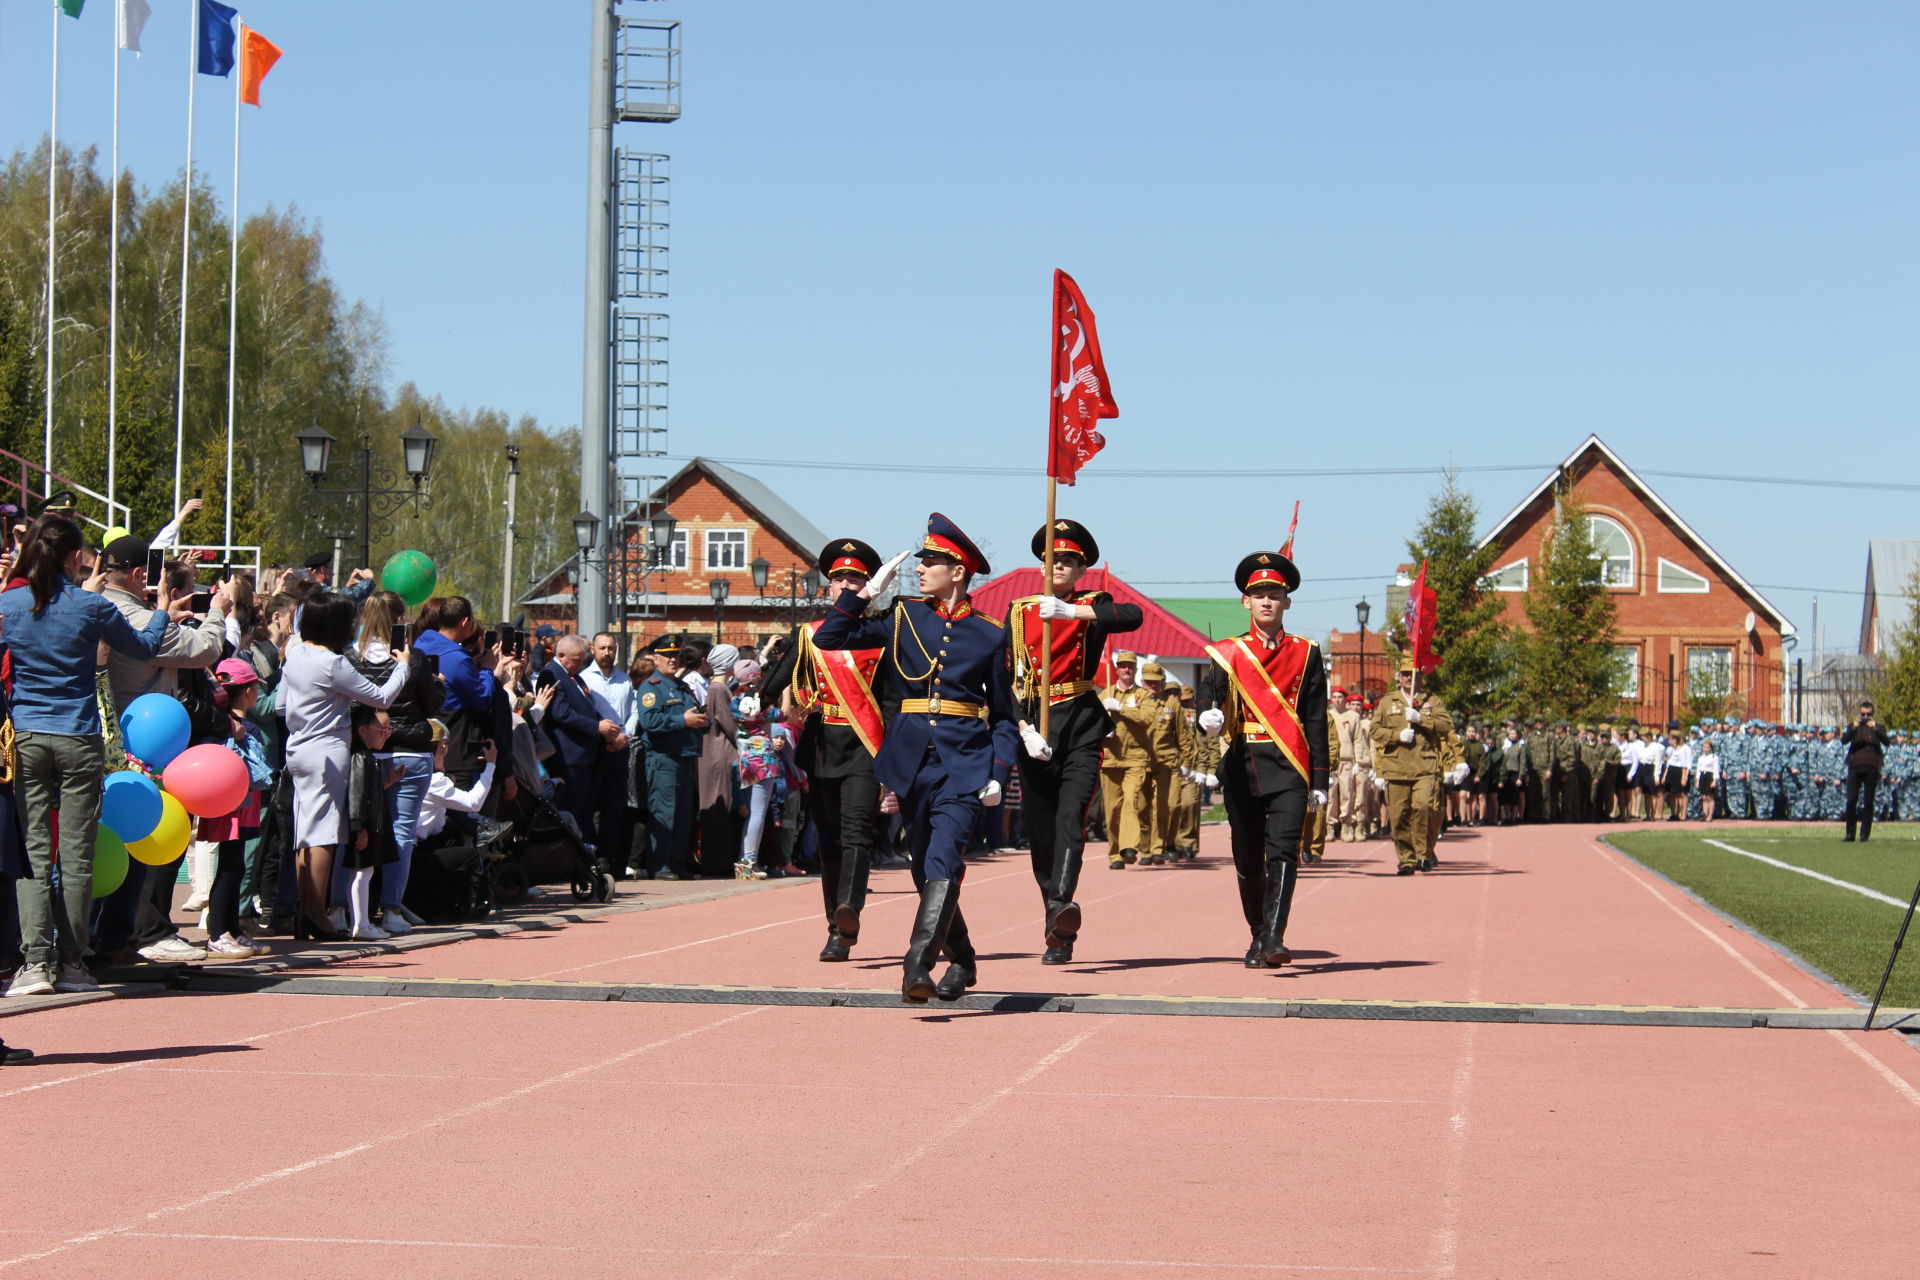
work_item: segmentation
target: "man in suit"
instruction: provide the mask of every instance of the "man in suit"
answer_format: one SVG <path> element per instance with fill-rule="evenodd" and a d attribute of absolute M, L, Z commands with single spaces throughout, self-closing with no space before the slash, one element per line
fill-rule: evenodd
<path fill-rule="evenodd" d="M 542 672 L 536 684 L 554 687 L 555 693 L 542 722 L 556 748 L 557 772 L 564 782 L 560 799 L 588 842 L 599 845 L 596 811 L 610 749 L 624 750 L 626 743 L 622 726 L 601 715 L 581 675 L 590 660 L 587 642 L 579 635 L 569 634 L 559 638 L 553 659 Z"/>

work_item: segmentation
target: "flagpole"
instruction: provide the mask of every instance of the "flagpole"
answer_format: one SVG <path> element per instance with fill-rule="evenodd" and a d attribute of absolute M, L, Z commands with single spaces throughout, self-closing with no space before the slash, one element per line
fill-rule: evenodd
<path fill-rule="evenodd" d="M 231 562 L 233 535 L 233 465 L 238 302 L 237 287 L 240 210 L 241 113 L 243 75 L 234 75 L 234 152 L 233 189 L 230 216 L 230 255 L 229 316 L 224 495 L 225 515 L 223 541 L 223 562 Z M 246 27 L 242 22 L 240 36 L 243 47 L 246 39 Z"/>
<path fill-rule="evenodd" d="M 48 494 L 52 491 L 55 361 L 55 315 L 59 71 L 61 8 L 56 3 L 51 6 L 53 25 L 52 58 L 52 88 L 49 145 L 46 308 L 46 329 L 45 420 L 43 438 L 43 483 Z"/>
<path fill-rule="evenodd" d="M 107 433 L 106 489 L 108 504 L 107 518 L 110 524 L 120 523 L 113 512 L 116 497 L 118 273 L 120 164 L 119 159 L 121 78 L 120 32 L 117 12 L 110 42 L 113 60 L 112 179 L 110 199 L 109 410 Z"/>
<path fill-rule="evenodd" d="M 185 176 L 183 186 L 183 220 L 177 388 L 176 395 L 176 436 L 174 454 L 173 511 L 177 512 L 181 505 L 185 402 L 187 366 L 187 335 L 191 210 L 193 171 L 193 130 L 200 10 L 198 4 L 193 4 L 189 32 L 189 90 L 187 108 L 187 150 Z"/>
<path fill-rule="evenodd" d="M 1052 618 L 1043 613 L 1041 627 L 1041 658 L 1039 678 L 1040 695 L 1038 732 L 1044 740 L 1048 735 L 1050 730 L 1050 696 L 1052 652 L 1051 648 Z M 1057 481 L 1050 472 L 1047 484 L 1046 522 L 1044 526 L 1043 581 L 1042 599 L 1053 595 L 1052 581 L 1055 559 L 1053 528 L 1056 518 Z"/>

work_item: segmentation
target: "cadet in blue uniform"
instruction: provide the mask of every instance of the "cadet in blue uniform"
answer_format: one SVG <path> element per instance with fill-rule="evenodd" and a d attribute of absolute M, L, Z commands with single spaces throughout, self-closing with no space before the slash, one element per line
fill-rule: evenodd
<path fill-rule="evenodd" d="M 636 690 L 639 727 L 645 739 L 649 814 L 649 842 L 644 868 L 654 879 L 674 880 L 692 878 L 697 874 L 692 861 L 692 825 L 695 806 L 696 770 L 708 717 L 682 678 L 684 672 L 698 668 L 707 653 L 706 643 L 692 639 L 676 644 L 663 638 L 653 649 L 659 666 Z"/>
<path fill-rule="evenodd" d="M 887 563 L 861 591 L 841 590 L 813 639 L 822 650 L 881 648 L 880 668 L 893 693 L 900 696 L 873 767 L 880 784 L 895 796 L 905 822 L 920 904 L 904 964 L 902 996 L 908 1003 L 924 1003 L 931 995 L 954 1001 L 977 981 L 977 959 L 958 908 L 965 850 L 983 806 L 997 806 L 1016 757 L 1019 713 L 1012 690 L 1007 635 L 1000 622 L 974 610 L 968 599 L 971 581 L 991 570 L 979 550 L 948 518 L 934 512 L 918 554 L 920 599 L 898 600 L 883 618 L 864 618 L 866 601 L 885 591 L 908 552 Z M 936 985 L 930 974 L 943 949 L 953 963 Z"/>

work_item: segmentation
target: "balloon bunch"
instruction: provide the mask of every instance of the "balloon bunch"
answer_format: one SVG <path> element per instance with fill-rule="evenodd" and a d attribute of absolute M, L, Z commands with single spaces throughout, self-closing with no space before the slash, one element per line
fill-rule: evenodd
<path fill-rule="evenodd" d="M 160 692 L 137 697 L 121 716 L 121 731 L 130 756 L 141 766 L 109 774 L 104 784 L 95 850 L 93 891 L 96 897 L 113 892 L 125 880 L 129 859 L 148 865 L 165 865 L 182 856 L 191 838 L 194 817 L 230 815 L 245 800 L 250 782 L 246 764 L 236 752 L 213 742 L 191 747 L 191 724 L 185 707 L 176 699 Z M 150 772 L 161 770 L 157 784 Z"/>

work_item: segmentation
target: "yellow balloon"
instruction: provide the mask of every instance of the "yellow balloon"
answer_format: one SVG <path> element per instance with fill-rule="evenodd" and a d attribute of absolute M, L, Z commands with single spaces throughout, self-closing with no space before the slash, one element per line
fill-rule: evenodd
<path fill-rule="evenodd" d="M 192 819 L 178 799 L 172 795 L 162 792 L 163 813 L 153 832 L 145 838 L 127 844 L 128 854 L 137 861 L 147 865 L 166 865 L 181 856 L 187 848 L 192 832 Z"/>

